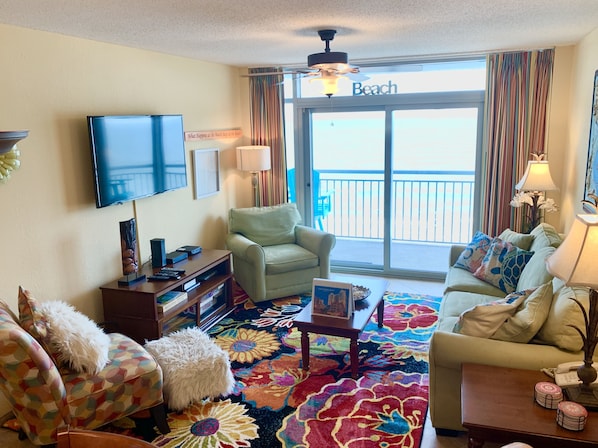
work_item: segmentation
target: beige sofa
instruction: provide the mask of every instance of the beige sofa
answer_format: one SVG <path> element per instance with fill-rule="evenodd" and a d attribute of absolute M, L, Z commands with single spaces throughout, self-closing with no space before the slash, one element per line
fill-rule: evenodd
<path fill-rule="evenodd" d="M 475 337 L 456 332 L 455 326 L 463 312 L 477 305 L 495 301 L 506 296 L 504 291 L 475 277 L 470 271 L 453 266 L 467 246 L 454 246 L 451 251 L 450 264 L 445 283 L 445 290 L 439 313 L 438 327 L 431 338 L 429 355 L 430 381 L 429 409 L 431 421 L 437 432 L 465 431 L 461 424 L 461 367 L 464 362 L 536 370 L 553 367 L 562 362 L 583 360 L 581 337 L 568 324 L 574 324 L 584 329 L 582 315 L 577 305 L 569 298 L 574 296 L 588 307 L 588 291 L 584 288 L 572 288 L 565 286 L 561 280 L 554 278 L 546 271 L 545 260 L 561 244 L 561 238 L 552 226 L 544 223 L 534 229 L 529 236 L 507 230 L 498 237 L 534 253 L 524 267 L 517 285 L 516 291 L 543 286 L 547 298 L 535 304 L 527 301 L 520 305 L 515 312 L 528 318 L 523 330 L 509 333 L 505 330 L 507 323 L 502 324 L 502 328 L 490 337 Z M 515 340 L 528 338 L 529 342 L 511 342 Z M 510 317 L 511 324 L 517 323 L 515 319 Z"/>

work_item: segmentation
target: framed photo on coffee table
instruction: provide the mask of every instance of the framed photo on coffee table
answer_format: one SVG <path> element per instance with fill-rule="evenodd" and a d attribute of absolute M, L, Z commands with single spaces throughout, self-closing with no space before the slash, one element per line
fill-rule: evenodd
<path fill-rule="evenodd" d="M 317 278 L 313 280 L 312 289 L 312 315 L 317 315 L 336 318 L 349 319 L 353 315 L 354 307 L 354 303 L 352 293 L 352 283 L 337 282 L 330 280 Z"/>

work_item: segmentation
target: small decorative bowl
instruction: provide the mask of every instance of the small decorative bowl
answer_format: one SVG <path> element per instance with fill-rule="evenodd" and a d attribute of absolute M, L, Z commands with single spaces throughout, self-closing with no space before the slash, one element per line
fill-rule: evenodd
<path fill-rule="evenodd" d="M 371 293 L 370 289 L 360 285 L 353 285 L 352 288 L 352 292 L 353 298 L 355 302 L 360 301 L 368 297 Z"/>

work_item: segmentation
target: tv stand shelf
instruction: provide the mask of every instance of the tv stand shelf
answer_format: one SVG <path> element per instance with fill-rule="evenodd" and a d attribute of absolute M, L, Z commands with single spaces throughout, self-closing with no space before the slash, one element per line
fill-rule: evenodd
<path fill-rule="evenodd" d="M 186 310 L 193 309 L 195 316 L 195 324 L 205 331 L 233 310 L 232 285 L 231 254 L 229 250 L 204 250 L 199 254 L 191 256 L 186 260 L 170 266 L 186 270 L 179 280 L 149 282 L 144 281 L 127 286 L 119 285 L 116 280 L 100 287 L 102 295 L 105 325 L 108 332 L 120 332 L 143 344 L 147 340 L 157 339 L 163 336 L 168 322 Z M 156 299 L 167 292 L 180 289 L 196 278 L 200 285 L 187 290 L 187 300 L 164 313 L 158 310 Z M 161 269 L 146 267 L 141 272 L 148 277 Z M 214 297 L 205 309 L 200 310 L 200 306 L 211 293 Z M 169 331 L 177 329 L 169 327 Z"/>

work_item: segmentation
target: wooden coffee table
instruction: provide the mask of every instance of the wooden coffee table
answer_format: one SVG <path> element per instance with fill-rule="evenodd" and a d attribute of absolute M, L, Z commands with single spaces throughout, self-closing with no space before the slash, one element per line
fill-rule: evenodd
<path fill-rule="evenodd" d="M 508 443 L 516 441 L 526 443 L 539 448 L 596 447 L 598 443 L 598 412 L 590 412 L 583 431 L 570 431 L 559 426 L 556 422 L 556 410 L 545 409 L 536 403 L 534 397 L 534 387 L 537 382 L 552 380 L 542 372 L 471 364 L 463 364 L 462 369 L 462 424 L 468 431 L 469 439 L 468 448 L 482 447 L 485 441 Z"/>
<path fill-rule="evenodd" d="M 335 318 L 317 315 L 312 317 L 311 305 L 306 306 L 294 319 L 294 323 L 301 332 L 302 365 L 304 370 L 309 370 L 310 347 L 309 342 L 309 333 L 324 334 L 341 337 L 350 338 L 350 357 L 352 378 L 358 378 L 358 338 L 373 314 L 374 310 L 377 310 L 378 327 L 382 327 L 384 306 L 383 298 L 388 282 L 383 279 L 353 279 L 344 277 L 333 279 L 339 281 L 351 283 L 369 288 L 371 292 L 367 298 L 355 303 L 355 311 L 353 317 L 348 319 Z"/>

